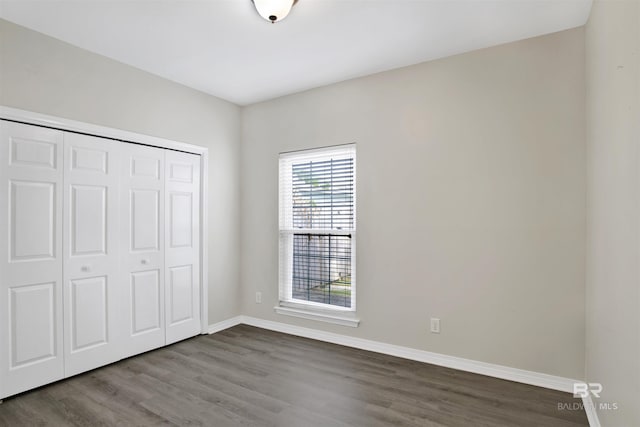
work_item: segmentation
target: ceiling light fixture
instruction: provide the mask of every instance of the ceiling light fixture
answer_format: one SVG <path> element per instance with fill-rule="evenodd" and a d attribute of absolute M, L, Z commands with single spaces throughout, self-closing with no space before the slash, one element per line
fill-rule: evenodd
<path fill-rule="evenodd" d="M 259 14 L 265 19 L 273 23 L 278 22 L 285 18 L 289 13 L 292 7 L 299 0 L 252 0 Z"/>

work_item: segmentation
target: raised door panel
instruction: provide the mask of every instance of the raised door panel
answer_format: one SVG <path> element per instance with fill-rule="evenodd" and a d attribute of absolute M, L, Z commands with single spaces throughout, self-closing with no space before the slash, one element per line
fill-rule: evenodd
<path fill-rule="evenodd" d="M 160 195 L 158 190 L 138 189 L 132 189 L 130 192 L 131 198 L 130 207 L 131 211 L 130 215 L 131 231 L 131 251 L 143 251 L 155 251 L 159 250 L 159 236 L 160 232 L 159 227 L 160 207 L 159 203 Z"/>
<path fill-rule="evenodd" d="M 9 312 L 10 350 L 11 354 L 10 369 L 15 369 L 51 359 L 56 357 L 56 335 L 55 326 L 56 322 L 55 315 L 56 310 L 55 289 L 55 283 L 47 283 L 13 287 L 9 288 L 10 298 Z"/>
<path fill-rule="evenodd" d="M 122 142 L 77 134 L 65 134 L 65 162 L 64 187 L 66 208 L 63 214 L 65 227 L 64 241 L 65 359 L 65 375 L 70 376 L 117 360 L 122 357 L 122 346 L 121 335 L 123 311 L 121 304 L 126 287 L 119 266 L 120 247 L 118 241 L 120 200 L 119 196 L 120 154 Z"/>
<path fill-rule="evenodd" d="M 145 153 L 142 151 L 147 149 L 140 147 L 136 147 L 131 151 L 135 151 L 130 158 L 130 176 L 133 178 L 149 178 L 156 181 L 160 181 L 160 167 L 162 160 L 154 152 Z M 153 148 L 149 148 L 149 150 L 158 150 Z"/>
<path fill-rule="evenodd" d="M 170 216 L 169 245 L 172 248 L 187 247 L 192 248 L 193 226 L 193 193 L 170 192 L 169 195 L 169 203 L 170 207 L 169 212 Z"/>
<path fill-rule="evenodd" d="M 165 315 L 164 240 L 165 232 L 164 159 L 165 153 L 162 149 L 131 144 L 123 144 L 123 166 L 121 172 L 122 215 L 121 262 L 121 271 L 127 276 L 128 291 L 123 300 L 125 307 L 124 319 L 126 325 L 124 329 L 125 339 L 124 348 L 127 356 L 157 348 L 165 344 Z"/>
<path fill-rule="evenodd" d="M 51 259 L 55 257 L 56 221 L 56 210 L 55 183 L 49 182 L 10 181 L 9 217 L 11 257 L 11 261 L 36 261 L 45 258 Z"/>
<path fill-rule="evenodd" d="M 0 320 L 0 399 L 63 378 L 62 319 L 62 193 L 62 161 L 63 132 L 0 120 L 0 222 L 0 260 Z"/>
<path fill-rule="evenodd" d="M 172 326 L 184 321 L 188 321 L 194 318 L 193 308 L 194 297 L 193 274 L 193 266 L 191 265 L 171 267 L 169 270 L 169 285 L 170 289 L 169 308 L 169 325 Z"/>
<path fill-rule="evenodd" d="M 71 237 L 71 256 L 106 254 L 107 224 L 108 207 L 107 196 L 108 188 L 104 186 L 71 185 L 71 214 L 70 223 L 72 236 Z"/>
<path fill-rule="evenodd" d="M 72 305 L 68 308 L 71 312 L 71 352 L 73 353 L 97 346 L 108 344 L 108 296 L 108 278 L 104 276 L 71 280 L 71 291 L 70 300 Z"/>
<path fill-rule="evenodd" d="M 14 136 L 10 138 L 10 164 L 13 165 L 32 167 L 38 167 L 50 169 L 56 169 L 57 160 L 56 151 L 58 145 L 54 142 L 43 140 L 39 140 L 37 136 L 31 137 L 27 137 Z"/>
<path fill-rule="evenodd" d="M 166 151 L 166 209 L 167 213 L 165 266 L 166 288 L 166 329 L 167 343 L 172 343 L 198 334 L 201 330 L 200 313 L 201 277 L 200 262 L 200 204 L 200 156 L 172 151 Z"/>
<path fill-rule="evenodd" d="M 104 150 L 85 147 L 87 146 L 74 146 L 70 148 L 71 150 L 71 171 L 77 171 L 81 170 L 103 174 L 108 174 L 108 163 L 109 153 Z"/>
<path fill-rule="evenodd" d="M 169 173 L 168 180 L 172 182 L 177 182 L 192 183 L 196 177 L 194 176 L 193 165 L 190 163 L 185 163 L 177 161 L 178 162 L 171 162 L 169 165 Z"/>
<path fill-rule="evenodd" d="M 162 299 L 160 293 L 160 275 L 158 270 L 150 270 L 148 271 L 141 271 L 131 274 L 131 279 L 132 321 L 130 327 L 132 335 L 136 335 L 153 331 L 161 330 L 162 326 L 160 322 L 161 316 L 161 311 L 160 302 Z"/>

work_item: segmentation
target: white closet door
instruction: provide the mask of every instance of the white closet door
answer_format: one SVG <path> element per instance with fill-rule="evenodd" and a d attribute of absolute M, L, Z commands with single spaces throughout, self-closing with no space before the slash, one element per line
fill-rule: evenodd
<path fill-rule="evenodd" d="M 63 374 L 62 333 L 62 208 L 63 132 L 4 121 L 0 121 L 0 399 L 62 378 Z"/>
<path fill-rule="evenodd" d="M 125 356 L 132 355 L 165 345 L 164 258 L 164 202 L 164 149 L 124 143 L 122 148 L 121 199 L 121 266 L 126 296 L 122 302 L 125 321 L 124 331 L 125 335 L 123 345 Z"/>
<path fill-rule="evenodd" d="M 166 172 L 166 217 L 165 288 L 166 345 L 199 334 L 201 330 L 200 321 L 200 206 L 200 156 L 196 155 L 167 150 L 165 154 Z"/>
<path fill-rule="evenodd" d="M 119 236 L 118 232 L 119 214 L 119 178 L 121 171 L 119 155 L 120 142 L 72 133 L 65 133 L 64 150 L 65 154 L 64 193 L 64 287 L 65 375 L 70 376 L 118 360 L 122 354 L 118 338 L 121 315 L 121 281 L 119 275 Z"/>

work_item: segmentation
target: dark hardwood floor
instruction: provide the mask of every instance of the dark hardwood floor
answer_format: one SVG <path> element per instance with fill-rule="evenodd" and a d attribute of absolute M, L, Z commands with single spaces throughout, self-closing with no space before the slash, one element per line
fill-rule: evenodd
<path fill-rule="evenodd" d="M 192 425 L 221 426 L 364 426 L 567 426 L 588 425 L 584 410 L 558 410 L 558 404 L 579 405 L 580 401 L 569 394 L 297 337 L 242 325 L 208 336 L 200 336 L 7 399 L 0 407 L 0 425 L 10 427 L 41 425 L 111 426 Z"/>

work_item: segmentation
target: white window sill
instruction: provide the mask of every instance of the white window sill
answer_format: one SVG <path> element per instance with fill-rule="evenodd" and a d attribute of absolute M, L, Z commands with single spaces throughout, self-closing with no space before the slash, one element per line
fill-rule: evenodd
<path fill-rule="evenodd" d="M 279 305 L 274 307 L 275 312 L 282 315 L 286 315 L 301 318 L 352 327 L 359 327 L 360 319 L 356 318 L 353 312 L 343 312 L 330 313 L 330 312 L 298 307 L 292 307 L 281 305 Z"/>

